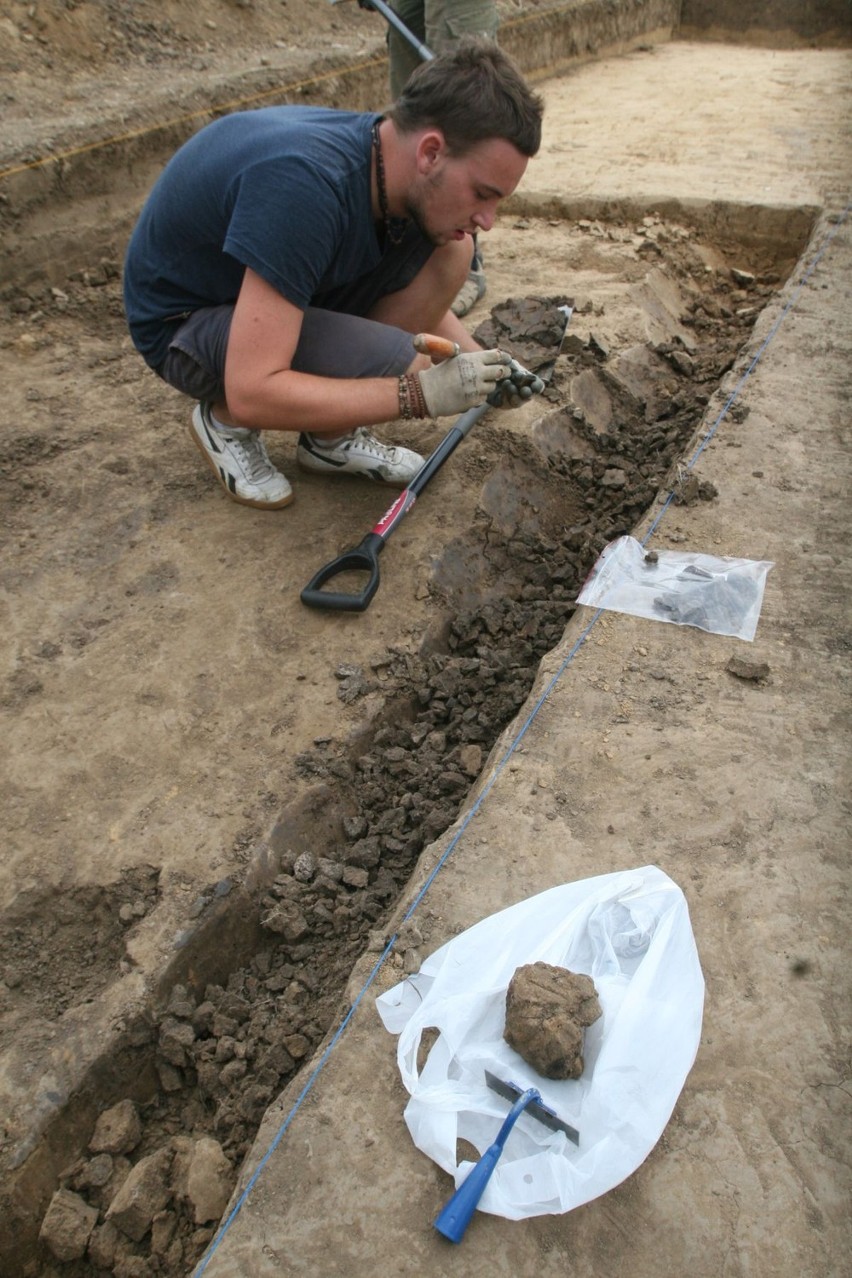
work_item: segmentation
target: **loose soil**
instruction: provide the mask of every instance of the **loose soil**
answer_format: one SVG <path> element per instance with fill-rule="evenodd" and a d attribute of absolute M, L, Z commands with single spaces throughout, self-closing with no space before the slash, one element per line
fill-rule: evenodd
<path fill-rule="evenodd" d="M 560 640 L 583 581 L 604 544 L 634 527 L 659 493 L 673 488 L 684 505 L 715 496 L 679 468 L 707 405 L 802 250 L 806 221 L 762 244 L 639 207 L 570 222 L 525 211 L 503 217 L 485 245 L 489 292 L 469 320 L 483 342 L 500 341 L 528 360 L 548 355 L 527 321 L 537 308 L 571 299 L 575 313 L 544 397 L 514 414 L 489 414 L 434 481 L 383 554 L 380 592 L 363 618 L 308 612 L 297 594 L 319 565 L 358 542 L 393 498 L 365 482 L 339 486 L 296 471 L 292 439 L 269 438 L 270 453 L 295 483 L 294 507 L 274 515 L 237 508 L 212 484 L 186 433 L 187 404 L 144 369 L 124 331 L 116 244 L 60 278 L 3 286 L 0 361 L 8 426 L 1 468 L 5 648 L 0 701 L 10 752 L 0 782 L 7 831 L 0 939 L 0 1046 L 6 1115 L 0 1133 L 4 1210 L 18 1237 L 5 1254 L 11 1272 L 35 1275 L 188 1274 L 218 1223 L 200 1216 L 185 1179 L 189 1142 L 215 1137 L 235 1179 L 267 1107 L 310 1057 L 346 1005 L 346 982 L 356 961 L 383 949 L 393 908 L 423 850 L 452 824 L 501 732 L 526 701 L 542 659 Z M 338 37 L 366 49 L 382 23 L 353 4 L 205 0 L 194 5 L 14 4 L 0 23 L 17 156 L 41 152 L 51 117 L 64 128 L 96 83 L 111 105 L 136 98 L 152 71 L 225 75 L 240 62 L 319 53 Z M 134 1241 L 104 1218 L 132 1167 L 151 1154 L 161 1157 L 155 1226 Z M 131 1099 L 142 1121 L 136 1144 L 115 1156 L 88 1149 L 98 1112 Z M 76 1196 L 47 1248 L 35 1235 L 57 1187 Z M 67 1096 L 68 1047 L 83 1039 L 92 1065 L 83 1088 Z M 99 1213 L 84 1255 L 59 1263 L 70 1247 L 88 1207 Z M 421 423 L 406 438 L 426 454 L 441 440 L 442 428 Z M 430 942 L 419 933 L 399 953 L 413 971 Z M 86 1026 L 96 1008 L 110 1051 L 101 1058 Z M 35 1081 L 36 1111 L 22 1114 L 14 1103 Z M 401 439 L 401 422 L 381 432 Z"/>

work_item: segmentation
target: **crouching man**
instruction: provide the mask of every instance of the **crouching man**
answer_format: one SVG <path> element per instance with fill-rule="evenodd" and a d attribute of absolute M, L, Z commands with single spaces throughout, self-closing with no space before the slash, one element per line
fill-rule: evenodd
<path fill-rule="evenodd" d="M 450 309 L 470 266 L 472 236 L 493 226 L 499 202 L 514 191 L 541 142 L 542 103 L 495 42 L 471 40 L 418 68 L 386 115 L 297 106 L 272 107 L 228 115 L 199 130 L 169 161 L 146 201 L 127 250 L 124 280 L 125 307 L 132 340 L 152 369 L 169 384 L 197 401 L 190 423 L 191 436 L 230 498 L 270 510 L 290 504 L 292 486 L 269 460 L 261 431 L 298 431 L 297 462 L 307 470 L 325 474 L 362 476 L 405 487 L 424 461 L 407 447 L 379 442 L 371 428 L 392 421 L 453 416 L 486 399 L 512 407 L 509 360 L 500 350 L 482 350 Z M 458 344 L 460 354 L 437 363 L 414 349 L 412 334 L 429 332 Z"/>

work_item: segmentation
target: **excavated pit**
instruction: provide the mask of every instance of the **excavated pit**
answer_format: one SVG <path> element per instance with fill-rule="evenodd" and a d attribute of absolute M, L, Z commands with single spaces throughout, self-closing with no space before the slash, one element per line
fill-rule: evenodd
<path fill-rule="evenodd" d="M 153 977 L 145 1008 L 113 1026 L 113 1035 L 73 1095 L 52 1098 L 55 1112 L 7 1157 L 2 1206 L 17 1240 L 3 1254 L 8 1271 L 28 1275 L 185 1275 L 202 1254 L 218 1222 L 201 1219 L 186 1186 L 185 1164 L 190 1143 L 208 1135 L 220 1143 L 235 1180 L 266 1108 L 297 1075 L 346 1011 L 346 987 L 354 965 L 365 953 L 380 954 L 392 930 L 391 919 L 422 852 L 457 819 L 499 736 L 526 702 L 541 659 L 561 641 L 583 581 L 604 544 L 635 527 L 659 495 L 675 489 L 679 501 L 713 500 L 713 490 L 685 479 L 682 468 L 697 434 L 709 422 L 761 310 L 782 283 L 803 248 L 800 235 L 741 251 L 735 242 L 715 243 L 685 222 L 646 212 L 631 220 L 582 219 L 574 230 L 586 269 L 622 281 L 634 321 L 611 328 L 593 290 L 566 261 L 563 294 L 548 290 L 519 297 L 508 288 L 477 334 L 528 355 L 518 328 L 534 298 L 573 299 L 576 311 L 550 385 L 521 433 L 486 423 L 463 463 L 476 496 L 474 518 L 458 535 L 436 541 L 429 577 L 429 626 L 417 644 L 401 640 L 364 663 L 341 664 L 332 670 L 340 703 L 364 709 L 355 734 L 316 736 L 293 756 L 301 794 L 279 816 L 242 876 L 229 876 L 197 894 L 171 964 Z M 3 923 L 7 984 L 19 999 L 41 998 L 41 1013 L 60 1030 L 66 1008 L 96 1000 L 123 959 L 123 942 L 158 901 L 158 875 L 152 867 L 107 893 L 70 893 L 48 923 L 43 902 L 21 898 Z M 134 1242 L 104 1217 L 118 1190 L 142 1159 L 166 1149 L 153 1227 Z M 94 1155 L 88 1148 L 97 1115 L 124 1099 L 135 1102 L 141 1121 L 139 1140 L 119 1153 Z M 39 1243 L 38 1232 L 56 1188 L 71 1192 L 72 1213 L 98 1212 L 84 1255 L 63 1262 L 54 1257 L 74 1228 L 62 1221 Z M 419 934 L 400 943 L 389 959 L 402 970 L 415 970 L 430 938 Z M 106 267 L 98 281 L 104 314 L 119 324 L 116 272 Z M 513 278 L 512 260 L 497 236 L 490 284 L 493 293 Z M 543 244 L 565 228 L 553 218 L 537 227 Z M 38 963 L 14 965 L 24 954 L 38 951 Z M 522 212 L 515 231 L 534 225 Z M 74 283 L 63 295 L 73 311 Z"/>

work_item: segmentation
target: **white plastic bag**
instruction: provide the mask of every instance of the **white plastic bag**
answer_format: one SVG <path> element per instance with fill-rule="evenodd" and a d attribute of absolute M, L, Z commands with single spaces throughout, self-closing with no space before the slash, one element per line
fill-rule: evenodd
<path fill-rule="evenodd" d="M 516 1124 L 478 1207 L 511 1219 L 566 1212 L 613 1188 L 641 1164 L 661 1135 L 696 1055 L 701 1030 L 704 984 L 684 896 L 676 884 L 657 867 L 651 866 L 556 887 L 483 920 L 435 952 L 415 975 L 376 999 L 384 1026 L 399 1037 L 397 1062 L 410 1097 L 404 1117 L 416 1146 L 454 1177 L 458 1187 L 474 1163 L 457 1161 L 457 1140 L 466 1139 L 482 1153 L 494 1139 L 509 1105 L 486 1086 L 485 1070 L 522 1088 L 537 1087 L 545 1103 L 581 1134 L 579 1148 L 524 1113 Z M 584 1073 L 579 1080 L 553 1081 L 541 1077 L 503 1040 L 506 989 L 517 967 L 540 960 L 591 976 L 604 1013 L 586 1032 Z M 420 1071 L 417 1062 L 422 1033 L 430 1026 L 441 1031 Z"/>
<path fill-rule="evenodd" d="M 728 635 L 748 641 L 754 640 L 761 609 L 767 572 L 773 567 L 773 562 L 710 556 L 698 552 L 648 551 L 633 537 L 623 536 L 607 544 L 578 596 L 578 603 L 659 621 L 692 626 L 713 633 Z"/>

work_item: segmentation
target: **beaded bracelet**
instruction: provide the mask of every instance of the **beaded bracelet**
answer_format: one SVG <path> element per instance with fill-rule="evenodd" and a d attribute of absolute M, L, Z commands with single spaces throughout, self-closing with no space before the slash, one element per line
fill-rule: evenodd
<path fill-rule="evenodd" d="M 412 374 L 411 379 L 413 394 L 415 416 L 421 419 L 429 415 L 422 389 L 422 385 L 418 374 Z"/>
<path fill-rule="evenodd" d="M 405 420 L 424 418 L 427 414 L 425 402 L 419 380 L 416 374 L 401 374 L 398 381 L 398 391 L 400 416 Z"/>
<path fill-rule="evenodd" d="M 407 420 L 411 420 L 413 415 L 409 386 L 405 374 L 399 376 L 398 385 L 399 414 L 402 419 Z"/>

